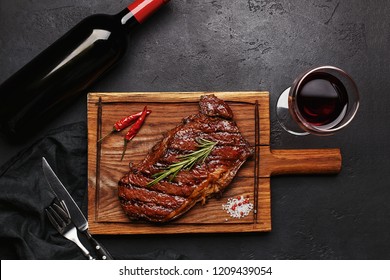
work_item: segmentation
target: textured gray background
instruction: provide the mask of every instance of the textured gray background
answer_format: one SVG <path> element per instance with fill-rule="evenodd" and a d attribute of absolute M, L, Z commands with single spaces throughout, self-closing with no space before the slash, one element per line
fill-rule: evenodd
<path fill-rule="evenodd" d="M 338 176 L 290 176 L 273 178 L 271 182 L 273 231 L 265 234 L 214 234 L 163 236 L 104 236 L 99 238 L 113 254 L 124 258 L 136 255 L 155 258 L 226 259 L 390 259 L 390 175 L 389 164 L 390 146 L 388 142 L 390 131 L 388 123 L 390 78 L 389 54 L 390 36 L 390 2 L 386 0 L 357 0 L 347 1 L 325 0 L 282 1 L 258 0 L 173 0 L 131 37 L 132 45 L 123 61 L 101 81 L 94 85 L 91 91 L 214 91 L 269 90 L 271 98 L 272 148 L 315 148 L 340 147 L 343 155 L 343 170 Z M 357 116 L 350 126 L 335 136 L 325 137 L 294 137 L 281 130 L 275 118 L 274 107 L 278 96 L 299 73 L 313 67 L 327 64 L 341 67 L 351 74 L 356 81 L 361 92 L 361 106 Z M 0 83 L 86 16 L 95 13 L 115 13 L 127 6 L 128 1 L 62 0 L 0 0 Z M 86 99 L 83 95 L 65 112 L 43 129 L 42 134 L 48 129 L 86 119 Z M 4 163 L 29 143 L 13 145 L 0 138 L 0 164 Z"/>

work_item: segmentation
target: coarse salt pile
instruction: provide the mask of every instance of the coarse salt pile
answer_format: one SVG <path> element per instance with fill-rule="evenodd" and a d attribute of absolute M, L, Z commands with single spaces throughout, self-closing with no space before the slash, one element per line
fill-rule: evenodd
<path fill-rule="evenodd" d="M 229 198 L 227 202 L 227 203 L 222 205 L 223 210 L 227 210 L 225 211 L 233 218 L 237 218 L 239 219 L 249 215 L 249 214 L 253 209 L 253 204 L 249 202 L 249 196 L 244 197 L 243 195 L 232 198 Z"/>

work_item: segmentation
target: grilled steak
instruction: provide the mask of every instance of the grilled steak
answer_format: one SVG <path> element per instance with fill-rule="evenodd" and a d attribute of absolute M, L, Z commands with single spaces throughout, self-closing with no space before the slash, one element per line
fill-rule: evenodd
<path fill-rule="evenodd" d="M 223 101 L 212 95 L 201 96 L 199 113 L 183 119 L 182 123 L 168 132 L 163 139 L 154 146 L 143 161 L 136 166 L 132 166 L 127 174 L 120 179 L 118 190 L 121 206 L 131 220 L 147 220 L 153 222 L 166 222 L 179 217 L 200 201 L 205 202 L 207 198 L 220 193 L 228 186 L 243 163 L 252 155 L 253 151 L 249 144 L 243 137 L 233 119 L 232 109 Z M 204 162 L 198 162 L 191 169 L 179 171 L 173 179 L 166 178 L 153 185 L 147 185 L 154 180 L 153 175 L 167 169 L 171 164 L 179 161 L 181 157 L 197 150 L 198 146 L 197 139 L 203 139 L 216 142 L 216 145 Z"/>

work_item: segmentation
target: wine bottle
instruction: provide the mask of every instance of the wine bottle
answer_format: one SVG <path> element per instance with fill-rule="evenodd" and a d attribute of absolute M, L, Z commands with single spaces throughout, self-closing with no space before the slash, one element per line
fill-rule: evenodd
<path fill-rule="evenodd" d="M 112 15 L 97 14 L 87 17 L 46 49 L 8 79 L 0 87 L 0 120 L 1 130 L 10 136 L 20 136 L 25 135 L 40 127 L 45 120 L 52 117 L 82 93 L 85 93 L 88 88 L 122 58 L 126 51 L 128 43 L 128 34 L 169 0 L 136 0 L 118 14 Z"/>

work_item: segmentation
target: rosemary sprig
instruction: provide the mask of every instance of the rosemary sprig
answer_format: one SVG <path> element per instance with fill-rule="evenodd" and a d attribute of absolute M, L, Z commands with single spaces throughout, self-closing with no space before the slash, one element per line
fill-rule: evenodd
<path fill-rule="evenodd" d="M 216 142 L 211 141 L 201 138 L 196 139 L 199 149 L 189 154 L 183 155 L 178 157 L 180 161 L 172 164 L 166 169 L 160 172 L 153 175 L 154 180 L 148 183 L 147 186 L 149 187 L 170 176 L 169 181 L 170 181 L 182 170 L 189 170 L 197 163 L 203 163 L 208 156 L 217 144 Z"/>

